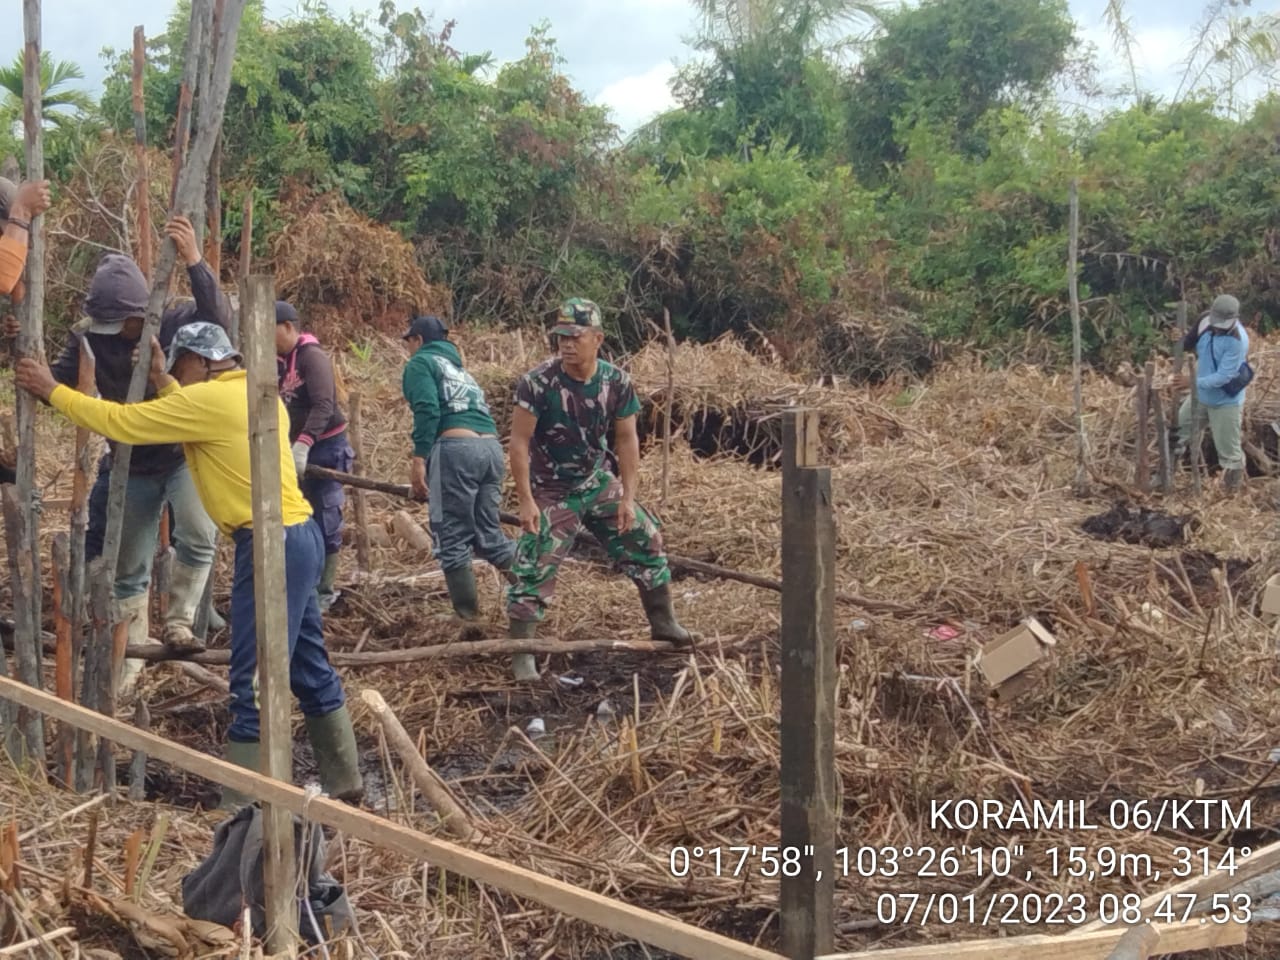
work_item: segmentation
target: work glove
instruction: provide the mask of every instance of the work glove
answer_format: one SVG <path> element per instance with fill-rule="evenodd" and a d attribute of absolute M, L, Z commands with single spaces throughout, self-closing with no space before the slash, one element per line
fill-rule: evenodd
<path fill-rule="evenodd" d="M 311 445 L 301 441 L 297 441 L 292 446 L 291 450 L 298 479 L 301 480 L 305 473 Z"/>

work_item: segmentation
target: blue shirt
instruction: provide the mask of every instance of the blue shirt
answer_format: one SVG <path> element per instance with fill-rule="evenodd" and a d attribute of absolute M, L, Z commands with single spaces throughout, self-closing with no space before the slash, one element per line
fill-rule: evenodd
<path fill-rule="evenodd" d="M 1221 387 L 1238 374 L 1246 358 L 1249 344 L 1248 334 L 1243 325 L 1237 323 L 1233 330 L 1236 335 L 1220 333 L 1215 336 L 1212 328 L 1206 329 L 1197 342 L 1197 395 L 1199 402 L 1208 407 L 1243 405 L 1247 389 L 1242 389 L 1233 396 L 1229 396 Z"/>

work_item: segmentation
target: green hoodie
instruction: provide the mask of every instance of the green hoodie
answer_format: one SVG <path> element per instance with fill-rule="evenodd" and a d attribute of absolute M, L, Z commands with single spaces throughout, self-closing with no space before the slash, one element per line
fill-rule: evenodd
<path fill-rule="evenodd" d="M 454 345 L 445 339 L 425 343 L 407 362 L 402 375 L 402 392 L 413 413 L 414 425 L 412 436 L 415 456 L 426 459 L 439 435 L 448 429 L 463 428 L 482 434 L 496 434 L 497 430 L 481 388 L 463 368 L 460 354 Z"/>

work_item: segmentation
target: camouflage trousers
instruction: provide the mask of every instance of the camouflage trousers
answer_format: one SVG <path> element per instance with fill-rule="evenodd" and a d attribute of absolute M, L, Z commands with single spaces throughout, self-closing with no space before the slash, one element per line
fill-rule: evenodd
<path fill-rule="evenodd" d="M 623 494 L 622 482 L 606 471 L 600 470 L 585 484 L 561 499 L 549 502 L 539 500 L 540 514 L 538 534 L 523 533 L 518 542 L 511 572 L 516 580 L 507 590 L 508 616 L 512 621 L 537 622 L 543 619 L 553 593 L 558 567 L 568 555 L 578 535 L 584 527 L 598 539 L 615 565 L 639 586 L 647 588 L 660 587 L 670 582 L 670 572 L 663 547 L 659 524 L 654 516 L 637 504 L 632 528 L 623 533 L 618 532 L 618 510 Z"/>

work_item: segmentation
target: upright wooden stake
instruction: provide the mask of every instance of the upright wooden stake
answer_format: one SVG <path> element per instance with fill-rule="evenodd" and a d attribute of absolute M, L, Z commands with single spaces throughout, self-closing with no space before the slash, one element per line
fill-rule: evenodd
<path fill-rule="evenodd" d="M 10 531 L 10 553 L 15 554 L 16 566 L 11 564 L 16 625 L 16 671 L 19 679 L 34 687 L 41 687 L 42 576 L 40 560 L 36 476 L 35 398 L 24 391 L 18 391 L 16 401 L 18 452 L 13 504 L 15 528 Z M 35 181 L 44 179 L 41 61 L 41 0 L 23 0 L 24 46 L 23 110 L 27 177 Z M 45 283 L 45 258 L 44 215 L 31 218 L 24 298 L 19 307 L 20 329 L 17 344 L 19 356 L 43 358 L 43 326 Z M 44 774 L 45 749 L 42 717 L 19 713 L 18 718 L 24 736 L 26 757 Z"/>
<path fill-rule="evenodd" d="M 88 516 L 89 477 L 91 468 L 91 434 L 86 428 L 76 428 L 76 455 L 73 473 L 72 500 L 69 519 L 70 526 L 68 588 L 68 615 L 70 620 L 71 664 L 71 684 L 73 692 L 81 687 L 83 638 L 88 618 L 86 593 L 87 573 L 85 557 Z M 90 343 L 85 336 L 79 335 L 79 361 L 77 389 L 87 396 L 96 396 L 95 359 Z M 66 752 L 70 759 L 64 782 L 74 790 L 87 789 L 80 771 L 80 759 L 84 752 L 73 744 L 76 738 L 67 730 Z"/>
<path fill-rule="evenodd" d="M 72 644 L 68 569 L 70 550 L 68 533 L 59 533 L 54 536 L 52 547 L 53 596 L 55 633 L 55 691 L 59 699 L 74 702 L 72 659 Z M 59 729 L 55 754 L 56 777 L 69 786 L 73 783 L 74 752 L 73 747 L 73 730 L 64 724 Z"/>
<path fill-rule="evenodd" d="M 1137 386 L 1135 396 L 1135 407 L 1137 422 L 1135 468 L 1135 485 L 1140 492 L 1145 493 L 1150 490 L 1150 482 L 1148 418 L 1150 391 L 1150 381 L 1144 371 L 1144 375 Z"/>
<path fill-rule="evenodd" d="M 252 187 L 246 191 L 244 200 L 240 247 L 239 279 L 243 279 L 249 276 L 252 258 L 253 202 Z M 230 321 L 231 327 L 229 334 L 232 343 L 238 347 L 240 343 L 240 317 L 243 308 L 241 304 L 233 313 Z"/>
<path fill-rule="evenodd" d="M 357 566 L 362 573 L 368 573 L 371 568 L 371 561 L 368 525 L 367 492 L 355 487 L 353 494 L 355 507 L 356 527 L 355 531 Z M 360 393 L 352 393 L 349 402 L 349 419 L 348 430 L 350 442 L 354 452 L 353 475 L 360 477 L 365 476 L 365 469 L 362 436 L 362 399 Z"/>
<path fill-rule="evenodd" d="M 669 480 L 671 445 L 671 434 L 674 397 L 674 374 L 676 346 L 672 331 L 669 308 L 663 307 L 664 331 L 667 351 L 666 366 L 667 379 L 665 399 L 661 502 L 665 507 L 669 491 Z"/>
<path fill-rule="evenodd" d="M 193 216 L 203 209 L 206 176 L 216 137 L 222 121 L 238 30 L 246 0 L 226 0 L 226 18 L 216 39 L 217 58 L 213 69 L 212 88 L 208 93 L 208 124 L 202 125 L 179 172 L 175 166 L 175 187 L 170 212 Z M 126 400 L 131 403 L 139 402 L 144 396 L 150 363 L 151 339 L 158 331 L 176 261 L 176 246 L 167 236 L 162 243 L 151 287 L 143 330 L 138 345 L 139 358 L 134 368 Z M 104 537 L 102 574 L 114 581 L 122 529 L 124 500 L 133 448 L 126 444 L 117 444 L 114 451 Z M 180 95 L 179 116 L 175 157 L 187 154 L 185 127 L 189 122 L 191 89 L 195 81 L 196 59 L 194 53 L 202 39 L 206 7 L 211 0 L 193 0 L 189 35 L 185 53 L 183 90 Z"/>
<path fill-rule="evenodd" d="M 819 467 L 819 424 L 817 411 L 795 410 L 785 414 L 782 490 L 782 554 L 783 582 L 781 632 L 781 843 L 784 850 L 800 850 L 800 870 L 792 877 L 782 874 L 779 899 L 783 953 L 793 960 L 807 960 L 833 950 L 836 774 L 834 759 L 835 729 L 836 659 L 834 621 L 835 577 L 835 534 L 830 467 Z"/>
<path fill-rule="evenodd" d="M 138 264 L 144 276 L 150 281 L 153 259 L 149 196 L 149 167 L 146 148 L 147 144 L 145 112 L 144 81 L 146 59 L 145 36 L 143 25 L 134 27 L 133 42 L 132 87 L 132 102 L 136 167 L 135 190 L 137 208 L 138 254 Z"/>
<path fill-rule="evenodd" d="M 292 773 L 288 636 L 283 522 L 281 498 L 280 432 L 275 343 L 274 285 L 271 277 L 256 275 L 241 280 L 240 295 L 248 384 L 251 478 L 253 490 L 253 551 L 261 737 L 265 760 L 264 775 L 289 783 Z M 286 807 L 264 804 L 264 869 L 268 948 L 273 954 L 293 949 L 297 934 L 297 911 L 294 890 L 295 863 L 292 816 Z"/>
<path fill-rule="evenodd" d="M 31 547 L 25 536 L 28 529 L 21 498 L 16 485 L 4 484 L 0 489 L 3 505 L 4 532 L 8 548 L 9 582 L 17 624 L 30 627 L 20 619 L 25 611 L 29 619 L 31 607 L 31 593 L 40 591 L 40 583 L 31 579 Z M 16 716 L 16 729 L 22 736 L 6 745 L 13 760 L 29 768 L 29 772 L 43 774 L 45 757 L 42 718 L 32 716 L 30 711 L 20 709 Z M 38 689 L 41 685 L 39 657 L 43 639 L 38 623 L 35 628 L 37 651 L 33 652 L 30 641 L 20 630 L 15 630 L 15 671 L 18 679 Z"/>
<path fill-rule="evenodd" d="M 1199 496 L 1201 492 L 1202 441 L 1203 437 L 1196 379 L 1197 375 L 1197 358 L 1191 358 L 1188 362 L 1189 390 L 1190 394 L 1190 457 L 1193 495 Z"/>
<path fill-rule="evenodd" d="M 1162 493 L 1167 494 L 1172 491 L 1172 463 L 1168 429 L 1164 409 L 1162 392 L 1154 389 L 1151 394 L 1152 400 L 1152 416 L 1157 434 L 1157 450 L 1159 461 L 1159 487 Z"/>
<path fill-rule="evenodd" d="M 1077 466 L 1074 485 L 1077 496 L 1085 496 L 1088 492 L 1088 450 L 1083 417 L 1082 386 L 1082 340 L 1080 306 L 1078 292 L 1078 259 L 1079 223 L 1078 181 L 1072 179 L 1069 192 L 1069 252 L 1068 279 L 1073 331 L 1073 400 L 1077 437 Z"/>

